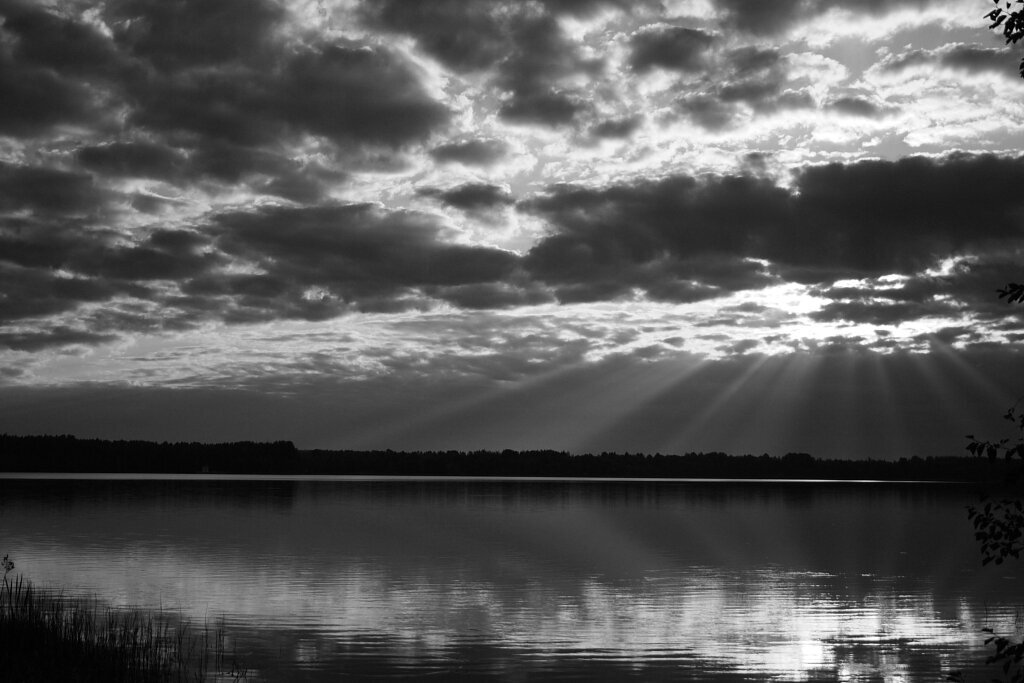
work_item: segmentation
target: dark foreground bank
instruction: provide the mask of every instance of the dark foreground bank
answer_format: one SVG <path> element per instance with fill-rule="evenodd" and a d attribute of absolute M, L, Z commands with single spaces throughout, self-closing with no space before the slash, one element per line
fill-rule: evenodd
<path fill-rule="evenodd" d="M 193 473 L 319 475 L 569 477 L 718 478 L 743 479 L 802 479 L 987 482 L 1004 480 L 1007 464 L 978 457 L 915 457 L 896 460 L 822 460 L 805 453 L 789 453 L 780 457 L 767 455 L 731 455 L 719 452 L 676 455 L 629 453 L 576 454 L 550 450 L 512 451 L 410 451 L 299 450 L 289 441 L 265 443 L 245 442 L 211 444 L 79 439 L 73 436 L 26 436 L 0 435 L 0 472 L 145 473 Z"/>
<path fill-rule="evenodd" d="M 51 590 L 40 590 L 20 578 L 0 585 L 0 679 L 27 683 L 60 681 L 64 683 L 192 683 L 247 680 L 246 672 L 226 653 L 223 631 L 206 627 L 196 632 L 189 625 L 166 615 L 136 610 L 117 610 L 93 600 L 73 599 Z"/>

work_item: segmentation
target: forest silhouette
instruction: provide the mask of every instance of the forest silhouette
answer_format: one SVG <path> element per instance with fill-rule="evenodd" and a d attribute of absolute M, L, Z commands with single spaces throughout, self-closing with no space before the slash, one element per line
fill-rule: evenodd
<path fill-rule="evenodd" d="M 767 479 L 998 482 L 1005 476 L 1006 463 L 968 456 L 854 460 L 818 459 L 806 453 L 788 453 L 782 456 L 760 455 L 732 455 L 720 452 L 673 454 L 616 453 L 580 454 L 552 450 L 486 451 L 299 450 L 291 441 L 208 443 L 80 439 L 73 436 L 21 436 L 0 434 L 0 452 L 4 453 L 0 470 L 9 472 L 94 473 L 320 475 L 679 478 Z"/>

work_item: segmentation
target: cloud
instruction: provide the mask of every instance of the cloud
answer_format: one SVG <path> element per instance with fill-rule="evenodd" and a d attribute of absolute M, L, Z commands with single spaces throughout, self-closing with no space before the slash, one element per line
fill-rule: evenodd
<path fill-rule="evenodd" d="M 1014 188 L 1024 181 L 1024 159 L 956 154 L 937 160 L 921 157 L 808 167 L 796 173 L 792 189 L 781 188 L 768 178 L 741 175 L 698 178 L 682 175 L 595 188 L 563 185 L 519 204 L 521 210 L 542 217 L 554 230 L 528 251 L 523 264 L 533 276 L 557 286 L 560 299 L 592 300 L 624 295 L 637 286 L 657 298 L 686 301 L 765 286 L 781 279 L 809 283 L 829 283 L 839 278 L 920 273 L 942 259 L 969 250 L 989 251 L 1020 240 L 1022 200 Z M 760 266 L 761 260 L 771 263 L 768 272 Z"/>
<path fill-rule="evenodd" d="M 287 24 L 294 19 L 280 3 L 264 0 L 211 3 L 191 0 L 169 3 L 147 0 L 112 0 L 88 9 L 57 12 L 35 3 L 6 2 L 0 10 L 0 132 L 24 141 L 50 134 L 74 132 L 61 146 L 73 145 L 77 167 L 105 180 L 144 179 L 170 182 L 182 188 L 203 180 L 207 192 L 229 184 L 248 183 L 248 190 L 300 202 L 317 202 L 348 172 L 373 164 L 374 157 L 396 156 L 409 147 L 427 142 L 448 126 L 451 113 L 424 85 L 424 74 L 405 56 L 378 43 L 308 35 L 299 39 Z M 54 184 L 37 177 L 16 191 L 20 202 L 51 191 L 60 212 L 81 191 L 68 187 L 74 166 L 42 163 L 39 156 L 29 156 L 42 172 L 53 174 Z M 156 208 L 144 192 L 136 206 L 150 212 Z M 0 184 L 13 183 L 7 163 Z M 28 163 L 18 173 L 30 173 Z"/>
<path fill-rule="evenodd" d="M 559 13 L 586 14 L 600 6 L 614 3 L 588 2 L 549 2 L 541 7 L 485 1 L 468 3 L 449 0 L 428 3 L 405 0 L 384 0 L 362 4 L 364 16 L 374 26 L 413 36 L 422 50 L 453 70 L 461 73 L 478 72 L 490 74 L 490 86 L 503 98 L 497 112 L 500 117 L 512 123 L 557 127 L 572 123 L 588 107 L 582 93 L 563 83 L 572 76 L 593 74 L 601 68 L 600 62 L 581 58 L 576 47 L 564 34 L 559 23 Z"/>
<path fill-rule="evenodd" d="M 126 247 L 116 246 L 99 249 L 84 250 L 71 258 L 67 265 L 76 272 L 109 280 L 145 281 L 158 280 L 179 280 L 206 272 L 225 262 L 221 255 L 200 248 L 206 245 L 206 240 L 193 233 L 175 230 L 158 230 L 139 243 Z"/>
<path fill-rule="evenodd" d="M 499 116 L 511 122 L 529 124 L 539 124 L 554 127 L 572 122 L 576 115 L 586 108 L 583 100 L 564 91 L 553 89 L 531 90 L 525 92 L 519 91 L 499 108 Z"/>
<path fill-rule="evenodd" d="M 706 94 L 698 94 L 683 97 L 678 100 L 677 105 L 679 110 L 690 117 L 695 123 L 708 130 L 714 131 L 723 129 L 730 124 L 737 111 L 734 105 L 723 102 L 716 97 Z"/>
<path fill-rule="evenodd" d="M 797 213 L 792 228 L 779 233 L 778 244 L 792 264 L 846 267 L 865 272 L 917 272 L 940 258 L 970 247 L 975 249 L 1019 238 L 1022 225 L 1019 218 L 1020 203 L 1013 188 L 1024 179 L 1024 159 L 956 153 L 939 160 L 912 156 L 895 161 L 865 161 L 852 164 L 830 164 L 806 169 L 797 176 Z"/>
<path fill-rule="evenodd" d="M 1015 81 L 1019 79 L 1018 63 L 1012 50 L 1004 47 L 993 48 L 975 44 L 953 43 L 934 49 L 914 49 L 887 56 L 881 63 L 881 69 L 890 72 L 899 72 L 911 68 L 923 66 L 941 66 L 973 74 L 989 72 L 1002 75 Z"/>
<path fill-rule="evenodd" d="M 30 211 L 36 214 L 78 214 L 91 213 L 104 205 L 106 198 L 104 193 L 94 186 L 92 177 L 88 174 L 71 172 L 44 167 L 23 165 L 0 162 L 0 212 Z"/>
<path fill-rule="evenodd" d="M 418 194 L 435 198 L 447 205 L 468 211 L 477 211 L 496 208 L 514 203 L 507 190 L 499 186 L 483 183 L 468 183 L 444 191 L 434 188 L 425 188 L 418 190 Z"/>
<path fill-rule="evenodd" d="M 637 116 L 618 119 L 609 119 L 598 123 L 592 126 L 590 130 L 591 135 L 598 138 L 615 139 L 621 139 L 630 137 L 642 124 L 642 119 Z"/>
<path fill-rule="evenodd" d="M 96 190 L 87 174 L 5 165 L 0 176 L 7 215 L 0 230 L 0 264 L 6 293 L 0 316 L 9 321 L 70 312 L 95 303 L 124 299 L 160 306 L 173 325 L 189 325 L 208 318 L 239 322 L 292 318 L 320 320 L 356 311 L 395 311 L 432 308 L 440 301 L 468 309 L 506 308 L 548 302 L 576 303 L 645 297 L 654 301 L 693 302 L 792 281 L 818 286 L 815 294 L 831 299 L 812 319 L 892 324 L 904 319 L 953 314 L 965 304 L 990 321 L 1004 320 L 1007 312 L 985 298 L 991 288 L 1014 275 L 1013 260 L 997 256 L 1020 238 L 1022 201 L 1015 189 L 1024 181 L 1024 159 L 956 153 L 937 160 L 922 157 L 806 167 L 794 173 L 788 188 L 765 174 L 702 176 L 675 175 L 598 187 L 556 185 L 515 205 L 543 221 L 550 231 L 521 256 L 497 248 L 449 243 L 436 217 L 355 202 L 303 207 L 271 206 L 213 213 L 186 229 L 152 228 L 130 236 L 96 226 Z M 110 173 L 164 174 L 176 156 L 159 147 L 126 145 L 79 152 L 83 161 Z M 512 205 L 508 190 L 489 183 L 468 183 L 445 190 L 427 187 L 419 192 L 460 210 L 478 212 Z M 836 288 L 831 283 L 842 278 L 875 278 L 892 273 L 908 277 L 899 288 L 876 285 Z M 959 255 L 962 260 L 942 277 L 922 275 L 941 261 Z M 38 214 L 31 218 L 14 215 L 27 208 Z"/>
<path fill-rule="evenodd" d="M 507 282 L 518 260 L 514 254 L 497 249 L 451 244 L 441 241 L 441 227 L 429 216 L 406 211 L 388 212 L 366 203 L 301 208 L 269 207 L 251 212 L 236 212 L 219 214 L 210 228 L 218 248 L 225 254 L 263 272 L 254 275 L 210 274 L 188 281 L 182 290 L 207 302 L 225 296 L 224 310 L 261 319 L 280 317 L 325 318 L 353 310 L 397 310 L 426 306 L 432 293 L 444 298 L 445 287 Z M 457 298 L 466 294 L 454 292 Z"/>
<path fill-rule="evenodd" d="M 747 46 L 723 52 L 704 73 L 699 83 L 679 85 L 680 94 L 676 101 L 677 108 L 699 126 L 711 131 L 728 129 L 743 112 L 748 111 L 758 114 L 787 110 L 815 108 L 817 103 L 807 90 L 806 80 L 790 79 L 789 65 L 778 49 Z"/>
<path fill-rule="evenodd" d="M 395 54 L 383 48 L 353 44 L 322 46 L 289 51 L 274 68 L 262 69 L 255 65 L 233 69 L 175 73 L 137 90 L 140 105 L 130 115 L 136 124 L 167 132 L 189 132 L 214 141 L 219 145 L 261 146 L 306 133 L 325 136 L 337 144 L 361 146 L 367 144 L 395 147 L 422 140 L 448 121 L 448 109 L 427 94 L 415 75 Z"/>
<path fill-rule="evenodd" d="M 63 122 L 77 122 L 98 118 L 95 111 L 91 106 L 91 93 L 84 85 L 61 77 L 51 70 L 40 68 L 17 68 L 8 57 L 0 53 L 0 89 L 5 94 L 0 105 L 0 132 L 18 136 L 37 135 Z M 0 51 L 4 46 L 0 42 Z"/>
<path fill-rule="evenodd" d="M 744 245 L 753 215 L 745 216 L 748 205 L 781 203 L 784 209 L 787 197 L 766 181 L 745 177 L 722 179 L 706 184 L 687 176 L 673 176 L 660 181 L 644 181 L 601 189 L 590 189 L 568 186 L 555 187 L 547 194 L 520 204 L 521 209 L 547 219 L 558 231 L 541 241 L 528 252 L 523 264 L 533 276 L 558 285 L 561 300 L 594 300 L 624 295 L 637 286 L 658 299 L 692 301 L 717 296 L 728 290 L 764 287 L 771 282 L 756 263 L 745 260 Z"/>
<path fill-rule="evenodd" d="M 124 67 L 124 61 L 111 39 L 95 26 L 75 20 L 68 16 L 48 11 L 44 4 L 8 0 L 0 10 L 3 20 L 1 30 L 13 38 L 7 44 L 14 62 L 52 69 L 63 74 L 94 77 L 102 75 L 111 75 Z"/>
<path fill-rule="evenodd" d="M 196 0 L 168 3 L 157 0 L 114 0 L 104 5 L 103 14 L 107 24 L 113 28 L 114 38 L 120 48 L 129 54 L 167 72 L 196 67 L 220 66 L 234 62 L 247 62 L 267 56 L 273 49 L 273 30 L 285 16 L 282 6 L 265 0 L 229 0 L 213 3 Z"/>
<path fill-rule="evenodd" d="M 116 142 L 108 144 L 82 147 L 77 152 L 77 157 L 82 166 L 101 175 L 124 177 L 138 177 L 170 180 L 180 176 L 186 164 L 186 157 L 179 151 L 163 145 L 143 142 Z"/>
<path fill-rule="evenodd" d="M 117 339 L 116 335 L 104 334 L 99 334 L 85 330 L 74 329 L 66 326 L 59 326 L 45 331 L 19 332 L 0 332 L 0 346 L 18 351 L 35 352 L 46 348 L 79 345 L 91 346 L 110 342 Z"/>
<path fill-rule="evenodd" d="M 981 327 L 989 328 L 991 323 L 1023 319 L 1021 312 L 995 297 L 996 287 L 1019 277 L 1020 265 L 1012 251 L 994 250 L 973 256 L 957 259 L 940 272 L 927 271 L 898 279 L 865 279 L 845 282 L 840 286 L 833 285 L 813 287 L 811 293 L 829 300 L 820 310 L 810 314 L 812 320 L 859 323 L 892 324 L 928 317 L 958 318 L 967 315 Z"/>
<path fill-rule="evenodd" d="M 81 304 L 107 301 L 119 295 L 140 296 L 145 293 L 142 287 L 99 281 L 92 278 L 75 276 L 65 277 L 45 269 L 26 268 L 0 262 L 0 285 L 4 294 L 0 299 L 0 323 L 22 320 L 37 319 L 74 310 Z"/>
<path fill-rule="evenodd" d="M 339 141 L 366 141 L 393 146 L 423 139 L 449 119 L 447 109 L 427 95 L 416 76 L 391 53 L 382 49 L 356 45 L 345 47 L 335 45 L 299 54 L 289 62 L 281 75 L 279 106 L 285 122 L 290 126 L 325 135 Z"/>
<path fill-rule="evenodd" d="M 492 67 L 507 56 L 513 45 L 498 3 L 485 1 L 468 3 L 457 0 L 442 0 L 426 3 L 413 0 L 383 0 L 363 3 L 362 10 L 367 19 L 376 26 L 409 34 L 415 37 L 421 49 L 439 60 L 448 67 L 461 72 L 480 70 Z"/>
<path fill-rule="evenodd" d="M 900 302 L 847 301 L 849 302 L 833 302 L 825 305 L 821 310 L 812 312 L 808 315 L 812 320 L 834 322 L 839 321 L 871 324 L 876 325 L 897 325 L 903 322 L 931 316 L 949 316 L 957 313 L 957 307 L 951 303 L 931 302 L 914 303 Z"/>
<path fill-rule="evenodd" d="M 440 145 L 430 150 L 430 156 L 437 161 L 444 163 L 453 162 L 471 166 L 489 166 L 495 163 L 508 153 L 508 145 L 500 140 L 486 139 L 473 139 L 463 142 L 453 142 Z"/>
<path fill-rule="evenodd" d="M 630 38 L 630 65 L 634 71 L 643 72 L 655 67 L 688 72 L 699 72 L 706 67 L 706 53 L 716 40 L 713 36 L 701 30 L 677 26 L 663 26 L 647 29 L 635 34 Z"/>
<path fill-rule="evenodd" d="M 758 2 L 749 2 L 745 0 L 715 0 L 714 4 L 719 9 L 721 21 L 724 26 L 758 35 L 769 35 L 781 33 L 797 24 L 811 20 L 832 9 L 836 8 L 859 14 L 880 15 L 902 7 L 924 8 L 934 0 L 766 0 Z"/>
<path fill-rule="evenodd" d="M 125 75 L 128 65 L 107 37 L 93 27 L 51 13 L 35 3 L 7 2 L 0 9 L 0 90 L 4 94 L 0 102 L 0 132 L 17 136 L 33 136 L 45 133 L 60 124 L 96 125 L 108 114 L 103 108 L 109 79 Z"/>
<path fill-rule="evenodd" d="M 1014 78 L 1019 77 L 1016 61 L 1011 50 L 1004 48 L 989 48 L 973 45 L 959 44 L 948 48 L 941 53 L 940 63 L 945 66 L 960 68 L 972 73 L 976 73 L 988 71 L 1004 74 Z"/>
<path fill-rule="evenodd" d="M 871 118 L 876 118 L 882 115 L 883 111 L 875 104 L 869 100 L 861 97 L 846 96 L 837 98 L 828 103 L 827 108 L 837 112 L 841 114 Z"/>
<path fill-rule="evenodd" d="M 799 9 L 805 4 L 798 0 L 772 0 L 751 3 L 740 0 L 718 0 L 715 4 L 723 12 L 725 25 L 758 34 L 766 34 L 778 32 L 787 26 L 797 18 Z"/>

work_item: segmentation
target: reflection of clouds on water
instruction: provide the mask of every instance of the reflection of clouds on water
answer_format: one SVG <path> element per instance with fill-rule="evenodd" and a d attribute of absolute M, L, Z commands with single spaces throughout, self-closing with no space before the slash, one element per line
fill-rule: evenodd
<path fill-rule="evenodd" d="M 648 660 L 698 661 L 717 670 L 791 680 L 811 680 L 825 670 L 843 681 L 881 673 L 888 680 L 923 680 L 928 665 L 935 674 L 964 666 L 966 645 L 987 625 L 1007 634 L 1014 631 L 1013 606 L 982 606 L 963 599 L 940 601 L 925 578 L 862 577 L 856 590 L 844 593 L 845 576 L 762 568 L 725 572 L 715 567 L 690 567 L 675 573 L 662 572 L 632 583 L 585 578 L 567 592 L 536 583 L 511 586 L 452 577 L 444 583 L 429 575 L 395 577 L 370 561 L 336 568 L 331 574 L 241 563 L 227 558 L 196 558 L 183 569 L 168 553 L 141 548 L 120 568 L 102 557 L 67 553 L 68 549 L 50 547 L 30 564 L 76 567 L 77 584 L 121 603 L 180 605 L 183 611 L 199 622 L 211 614 L 225 614 L 230 623 L 261 631 L 260 637 L 273 644 L 277 632 L 300 630 L 309 636 L 292 650 L 296 663 L 308 667 L 329 666 L 337 648 L 371 634 L 394 661 L 444 661 L 471 639 L 539 660 L 580 658 L 639 665 Z M 148 579 L 127 588 L 122 582 L 124 571 Z"/>
<path fill-rule="evenodd" d="M 592 677 L 593 669 L 651 681 L 695 672 L 778 680 L 942 680 L 942 672 L 983 662 L 982 626 L 1013 633 L 1015 609 L 1024 596 L 1017 583 L 980 567 L 963 511 L 964 496 L 907 489 L 802 488 L 621 485 L 551 486 L 447 485 L 299 487 L 286 506 L 266 505 L 255 489 L 235 499 L 190 483 L 186 495 L 142 496 L 109 490 L 97 496 L 94 483 L 52 494 L 14 488 L 2 510 L 6 544 L 29 579 L 122 603 L 178 609 L 198 622 L 224 614 L 237 641 L 253 652 L 281 653 L 296 667 L 323 675 L 359 664 L 367 672 L 452 674 L 446 666 L 482 675 L 521 670 Z M 285 665 L 267 660 L 260 668 Z"/>

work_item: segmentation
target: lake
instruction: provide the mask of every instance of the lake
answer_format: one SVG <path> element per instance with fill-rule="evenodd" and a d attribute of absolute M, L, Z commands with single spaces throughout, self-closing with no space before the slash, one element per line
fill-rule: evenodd
<path fill-rule="evenodd" d="M 963 669 L 971 680 L 988 680 L 979 667 L 984 663 L 983 626 L 1012 636 L 1024 626 L 1024 590 L 1016 564 L 983 567 L 964 508 L 977 497 L 970 487 L 913 484 L 649 481 L 490 481 L 337 478 L 317 480 L 201 477 L 139 479 L 119 478 L 0 479 L 0 554 L 9 553 L 26 579 L 114 603 L 177 611 L 197 622 L 223 620 L 230 648 L 265 681 L 320 681 L 373 677 L 481 680 L 941 681 L 950 670 Z"/>

